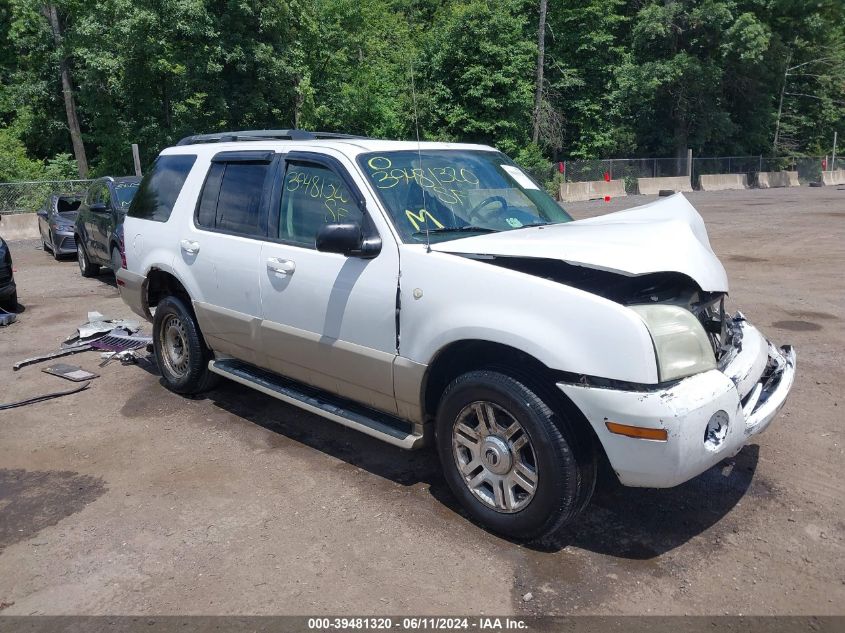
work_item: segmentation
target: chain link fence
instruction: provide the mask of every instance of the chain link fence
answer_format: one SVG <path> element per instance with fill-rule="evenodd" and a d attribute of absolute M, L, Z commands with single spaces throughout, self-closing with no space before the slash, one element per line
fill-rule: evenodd
<path fill-rule="evenodd" d="M 749 184 L 756 184 L 758 172 L 797 171 L 801 184 L 820 181 L 823 167 L 831 168 L 828 157 L 789 157 L 737 156 L 733 157 L 694 157 L 690 170 L 687 157 L 675 158 L 590 159 L 566 160 L 551 164 L 549 168 L 542 169 L 534 168 L 529 170 L 538 181 L 545 184 L 550 193 L 555 193 L 561 182 L 574 182 L 597 181 L 608 179 L 624 181 L 626 191 L 632 194 L 637 192 L 637 180 L 643 178 L 685 176 L 691 172 L 692 185 L 697 188 L 699 177 L 704 174 L 747 174 Z M 34 212 L 41 208 L 49 195 L 61 193 L 83 193 L 92 180 L 60 180 L 56 181 L 35 181 L 0 183 L 0 214 L 12 214 Z M 845 165 L 843 160 L 837 164 Z"/>
<path fill-rule="evenodd" d="M 49 196 L 54 194 L 75 193 L 83 193 L 87 188 L 91 180 L 61 180 L 57 181 L 31 181 L 7 183 L 0 183 L 0 214 L 13 214 L 34 212 L 41 208 Z"/>
<path fill-rule="evenodd" d="M 820 181 L 822 168 L 830 159 L 822 156 L 802 157 L 727 156 L 719 157 L 693 157 L 691 167 L 687 158 L 584 159 L 566 160 L 555 163 L 544 175 L 534 174 L 538 179 L 547 184 L 547 189 L 553 191 L 557 182 L 582 182 L 620 179 L 624 181 L 626 191 L 632 194 L 637 192 L 637 180 L 641 178 L 691 176 L 691 184 L 697 189 L 700 175 L 719 174 L 746 174 L 750 185 L 756 184 L 758 172 L 797 171 L 801 184 Z"/>

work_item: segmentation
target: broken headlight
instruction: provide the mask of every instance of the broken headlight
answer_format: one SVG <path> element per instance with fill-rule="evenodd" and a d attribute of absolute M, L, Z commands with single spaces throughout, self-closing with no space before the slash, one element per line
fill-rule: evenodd
<path fill-rule="evenodd" d="M 701 323 L 689 310 L 678 306 L 661 304 L 629 306 L 642 318 L 653 340 L 656 355 L 660 382 L 678 379 L 715 368 L 716 362 L 713 348 Z"/>

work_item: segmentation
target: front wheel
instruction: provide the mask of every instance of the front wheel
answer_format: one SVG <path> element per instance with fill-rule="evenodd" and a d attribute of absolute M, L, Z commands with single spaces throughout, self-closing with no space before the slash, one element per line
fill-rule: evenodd
<path fill-rule="evenodd" d="M 50 249 L 52 252 L 53 256 L 56 261 L 58 261 L 62 258 L 57 249 L 55 240 L 55 236 L 50 231 Z"/>
<path fill-rule="evenodd" d="M 185 394 L 197 394 L 212 388 L 218 377 L 208 370 L 208 363 L 212 357 L 202 338 L 194 316 L 186 304 L 180 297 L 170 296 L 162 300 L 156 307 L 153 325 L 153 341 L 154 351 L 158 366 L 167 387 L 176 393 Z"/>
<path fill-rule="evenodd" d="M 117 271 L 123 266 L 122 262 L 122 258 L 118 249 L 116 246 L 112 246 L 110 257 L 111 262 L 111 266 L 112 272 L 116 275 Z"/>
<path fill-rule="evenodd" d="M 437 414 L 437 447 L 447 483 L 472 518 L 490 530 L 521 541 L 537 540 L 553 534 L 576 517 L 589 501 L 595 485 L 597 459 L 591 436 L 554 409 L 551 396 L 543 399 L 524 383 L 508 375 L 488 370 L 468 372 L 454 380 L 444 392 Z"/>

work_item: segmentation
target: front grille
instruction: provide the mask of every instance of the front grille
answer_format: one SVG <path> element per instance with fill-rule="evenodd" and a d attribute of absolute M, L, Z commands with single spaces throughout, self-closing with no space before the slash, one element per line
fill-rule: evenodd
<path fill-rule="evenodd" d="M 63 239 L 59 247 L 59 248 L 63 250 L 76 250 L 76 245 L 75 240 L 73 236 L 69 236 L 64 238 Z"/>

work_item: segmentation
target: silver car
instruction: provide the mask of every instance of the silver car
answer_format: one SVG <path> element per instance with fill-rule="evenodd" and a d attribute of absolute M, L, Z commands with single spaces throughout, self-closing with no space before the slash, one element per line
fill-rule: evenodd
<path fill-rule="evenodd" d="M 41 240 L 45 251 L 50 251 L 57 260 L 64 255 L 71 255 L 76 253 L 77 248 L 74 236 L 74 224 L 82 198 L 82 194 L 52 194 L 37 213 Z"/>

